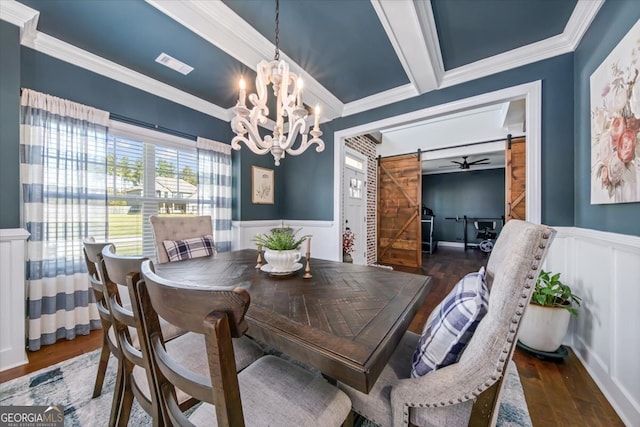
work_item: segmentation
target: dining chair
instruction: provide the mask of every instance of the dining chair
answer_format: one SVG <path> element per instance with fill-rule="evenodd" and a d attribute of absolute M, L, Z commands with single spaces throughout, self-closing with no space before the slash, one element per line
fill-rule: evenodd
<path fill-rule="evenodd" d="M 96 243 L 94 237 L 89 237 L 83 240 L 83 251 L 88 272 L 90 285 L 94 294 L 103 332 L 103 340 L 95 383 L 92 398 L 100 396 L 110 355 L 112 352 L 117 359 L 119 351 L 117 346 L 117 342 L 110 340 L 109 332 L 112 324 L 111 315 L 106 299 L 106 290 L 100 277 L 97 266 L 100 262 L 102 249 L 112 244 L 106 242 Z"/>
<path fill-rule="evenodd" d="M 171 424 L 181 426 L 297 426 L 338 426 L 349 422 L 351 404 L 347 396 L 320 376 L 273 355 L 263 356 L 238 374 L 235 369 L 233 339 L 244 336 L 248 326 L 245 316 L 250 304 L 250 295 L 245 289 L 213 288 L 183 284 L 164 279 L 155 274 L 150 260 L 142 264 L 142 277 L 129 276 L 144 315 L 145 333 L 149 341 L 164 414 Z M 168 351 L 159 330 L 158 316 L 185 329 L 204 336 L 206 348 L 203 353 L 208 360 L 206 372 L 191 372 Z M 177 405 L 176 389 L 182 390 L 205 402 L 187 418 Z"/>
<path fill-rule="evenodd" d="M 141 263 L 147 259 L 143 257 L 120 256 L 114 253 L 112 247 L 105 247 L 102 252 L 101 270 L 113 319 L 113 328 L 123 355 L 114 395 L 118 397 L 121 403 L 115 422 L 118 426 L 126 426 L 129 419 L 134 397 L 147 413 L 151 415 L 154 425 L 165 425 L 160 411 L 157 388 L 153 373 L 148 342 L 144 333 L 143 320 L 138 302 L 126 280 L 130 274 L 139 274 Z M 166 344 L 166 349 L 179 361 L 196 372 L 206 370 L 206 358 L 204 354 L 205 343 L 201 336 L 191 333 L 163 319 L 159 319 L 159 332 Z M 246 337 L 233 343 L 236 349 L 236 362 L 239 369 L 243 369 L 263 354 L 262 348 Z M 187 409 L 199 401 L 189 395 L 179 392 L 177 399 L 182 409 Z M 131 303 L 130 309 L 121 305 L 118 289 L 123 289 L 128 293 Z"/>
<path fill-rule="evenodd" d="M 511 220 L 504 227 L 495 244 L 486 268 L 486 280 L 489 290 L 488 309 L 457 362 L 430 372 L 418 378 L 411 378 L 412 359 L 421 335 L 407 331 L 369 394 L 362 393 L 344 384 L 337 384 L 352 399 L 353 411 L 381 426 L 401 426 L 409 424 L 419 426 L 467 426 L 472 418 L 472 425 L 495 425 L 505 370 L 515 348 L 520 320 L 528 305 L 539 272 L 555 233 L 555 229 L 518 220 Z"/>
<path fill-rule="evenodd" d="M 165 216 L 156 216 L 154 215 L 149 218 L 153 232 L 156 250 L 156 263 L 165 263 L 170 262 L 164 243 L 166 241 L 175 241 L 201 237 L 210 235 L 213 236 L 213 228 L 211 216 L 179 216 L 175 217 Z"/>

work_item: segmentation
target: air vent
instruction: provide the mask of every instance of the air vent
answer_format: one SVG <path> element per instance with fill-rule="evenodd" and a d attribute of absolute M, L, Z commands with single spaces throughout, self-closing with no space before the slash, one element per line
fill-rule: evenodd
<path fill-rule="evenodd" d="M 189 74 L 194 68 L 170 56 L 165 53 L 161 53 L 156 59 L 155 61 L 168 67 L 184 75 Z"/>

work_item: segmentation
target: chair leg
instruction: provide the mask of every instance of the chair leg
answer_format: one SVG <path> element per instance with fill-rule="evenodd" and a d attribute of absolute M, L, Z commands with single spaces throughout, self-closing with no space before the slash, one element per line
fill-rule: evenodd
<path fill-rule="evenodd" d="M 119 358 L 118 363 L 118 367 L 117 371 L 111 410 L 109 422 L 109 427 L 114 427 L 118 422 L 121 410 L 123 397 L 124 379 L 124 374 L 123 360 Z"/>
<path fill-rule="evenodd" d="M 108 339 L 106 335 L 107 334 L 103 334 L 103 341 L 96 379 L 93 393 L 92 398 L 100 396 L 107 368 L 110 355 L 110 350 L 108 344 Z"/>
<path fill-rule="evenodd" d="M 127 426 L 130 416 L 134 397 L 131 385 L 131 377 L 133 369 L 133 364 L 124 358 L 123 378 L 122 401 L 120 411 L 117 422 L 118 426 L 125 427 Z"/>

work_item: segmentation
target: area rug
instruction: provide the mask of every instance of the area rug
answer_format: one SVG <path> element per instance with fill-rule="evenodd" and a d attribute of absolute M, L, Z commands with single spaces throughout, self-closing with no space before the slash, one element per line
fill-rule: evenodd
<path fill-rule="evenodd" d="M 112 356 L 109 363 L 101 396 L 91 399 L 99 355 L 99 349 L 91 352 L 10 381 L 0 384 L 0 406 L 15 405 L 46 405 L 57 404 L 65 407 L 65 426 L 78 427 L 108 426 L 117 360 Z M 499 413 L 498 426 L 506 427 L 519 426 L 532 426 L 519 377 L 515 365 L 511 362 L 508 370 L 505 387 Z M 152 426 L 152 421 L 143 409 L 135 401 L 129 422 L 129 426 Z M 362 425 L 373 426 L 366 422 Z"/>

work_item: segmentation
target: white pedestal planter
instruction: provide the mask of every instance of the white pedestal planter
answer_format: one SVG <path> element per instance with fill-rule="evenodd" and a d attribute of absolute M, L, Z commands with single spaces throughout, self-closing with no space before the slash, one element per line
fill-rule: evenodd
<path fill-rule="evenodd" d="M 535 304 L 530 304 L 525 313 L 521 322 L 519 334 L 518 338 L 521 343 L 533 349 L 546 352 L 555 352 L 560 346 L 567 332 L 571 313 L 564 308 L 542 306 Z"/>

